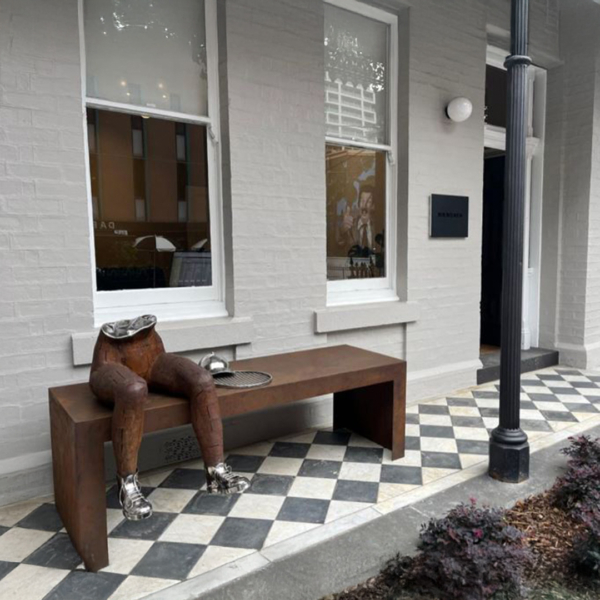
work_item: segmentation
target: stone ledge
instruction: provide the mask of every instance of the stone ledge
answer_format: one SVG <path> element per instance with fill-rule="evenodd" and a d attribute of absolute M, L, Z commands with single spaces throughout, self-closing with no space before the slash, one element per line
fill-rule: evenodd
<path fill-rule="evenodd" d="M 315 311 L 315 332 L 324 333 L 365 328 L 413 322 L 417 321 L 420 315 L 420 308 L 418 302 L 404 302 L 399 301 L 381 302 L 343 306 L 335 306 Z"/>
<path fill-rule="evenodd" d="M 229 318 L 197 319 L 158 324 L 157 329 L 170 352 L 181 352 L 232 346 L 251 343 L 254 338 L 254 323 L 250 317 L 227 317 Z M 72 343 L 73 362 L 74 366 L 90 365 L 92 360 L 93 350 L 99 329 L 88 332 L 71 335 Z"/>

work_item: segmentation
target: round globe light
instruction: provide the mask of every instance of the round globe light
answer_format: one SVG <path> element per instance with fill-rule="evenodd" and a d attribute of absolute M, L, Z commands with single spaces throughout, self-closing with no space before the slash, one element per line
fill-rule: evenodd
<path fill-rule="evenodd" d="M 459 97 L 452 100 L 448 105 L 446 109 L 446 114 L 449 119 L 457 123 L 466 121 L 471 116 L 473 109 L 472 102 L 468 99 L 463 97 Z"/>

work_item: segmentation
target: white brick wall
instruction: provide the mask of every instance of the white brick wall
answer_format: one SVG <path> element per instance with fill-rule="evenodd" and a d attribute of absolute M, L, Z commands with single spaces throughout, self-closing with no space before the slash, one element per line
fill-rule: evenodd
<path fill-rule="evenodd" d="M 408 359 L 412 394 L 423 396 L 473 383 L 478 362 L 482 162 L 486 22 L 497 36 L 506 36 L 506 0 L 386 0 L 382 2 L 410 22 L 402 24 L 400 45 L 409 60 L 401 62 L 399 214 L 409 218 L 400 222 L 399 264 L 409 263 L 401 294 L 422 304 L 418 323 L 320 335 L 314 333 L 314 311 L 326 307 L 323 45 L 323 5 L 319 0 L 221 0 L 224 66 L 222 107 L 230 138 L 225 140 L 225 230 L 227 234 L 229 305 L 237 317 L 253 317 L 256 335 L 254 344 L 236 348 L 236 356 L 272 353 L 327 344 L 350 343 Z M 43 464 L 44 472 L 26 479 L 31 494 L 48 483 L 49 442 L 47 408 L 47 387 L 87 378 L 87 368 L 72 368 L 70 334 L 92 330 L 92 285 L 84 162 L 77 0 L 2 0 L 0 7 L 0 333 L 0 474 Z M 429 195 L 436 192 L 470 196 L 470 234 L 468 240 L 432 240 L 428 239 Z M 556 0 L 534 0 L 532 32 L 542 53 L 556 55 Z M 474 117 L 462 125 L 451 125 L 442 114 L 447 101 L 458 95 L 469 96 L 475 105 Z"/>

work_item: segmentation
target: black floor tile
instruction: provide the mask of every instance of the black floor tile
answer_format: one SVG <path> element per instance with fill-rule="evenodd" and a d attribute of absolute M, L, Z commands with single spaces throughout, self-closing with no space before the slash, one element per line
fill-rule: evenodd
<path fill-rule="evenodd" d="M 334 491 L 333 500 L 360 502 L 374 503 L 377 501 L 378 489 L 378 483 L 342 480 L 338 480 Z"/>
<path fill-rule="evenodd" d="M 157 542 L 149 550 L 131 572 L 132 575 L 140 576 L 182 580 L 186 578 L 189 573 L 198 561 L 206 549 L 205 545 L 196 544 L 165 542 Z"/>
<path fill-rule="evenodd" d="M 311 444 L 286 442 L 276 442 L 273 447 L 269 456 L 291 458 L 305 458 L 311 446 Z"/>
<path fill-rule="evenodd" d="M 454 453 L 436 452 L 422 452 L 422 466 L 425 467 L 437 468 L 456 469 L 461 469 L 461 463 L 458 455 Z"/>
<path fill-rule="evenodd" d="M 382 462 L 383 454 L 383 448 L 361 447 L 351 447 L 353 446 L 347 448 L 344 458 L 344 462 L 368 463 L 379 464 Z"/>
<path fill-rule="evenodd" d="M 124 520 L 111 532 L 109 537 L 149 540 L 157 540 L 160 536 L 176 517 L 178 513 L 170 513 L 154 512 L 150 518 L 138 521 L 134 521 Z"/>
<path fill-rule="evenodd" d="M 83 561 L 73 546 L 67 533 L 58 533 L 25 559 L 23 562 L 27 564 L 46 567 L 69 570 L 73 570 L 79 566 Z"/>
<path fill-rule="evenodd" d="M 383 483 L 409 484 L 416 485 L 422 485 L 422 473 L 421 468 L 408 466 L 383 465 L 382 468 L 380 480 Z"/>
<path fill-rule="evenodd" d="M 536 431 L 545 431 L 549 432 L 553 431 L 551 427 L 547 422 L 543 420 L 529 419 L 521 419 L 521 427 L 523 430 Z"/>
<path fill-rule="evenodd" d="M 561 402 L 555 395 L 551 394 L 546 394 L 528 393 L 527 395 L 531 401 L 540 402 Z"/>
<path fill-rule="evenodd" d="M 483 419 L 480 417 L 456 416 L 452 416 L 451 418 L 453 426 L 460 427 L 470 427 L 481 428 L 485 427 Z"/>
<path fill-rule="evenodd" d="M 406 424 L 419 424 L 419 415 L 417 414 L 406 414 Z"/>
<path fill-rule="evenodd" d="M 499 408 L 479 407 L 479 411 L 482 417 L 489 418 L 498 418 L 499 416 Z"/>
<path fill-rule="evenodd" d="M 547 381 L 551 382 L 552 381 L 564 381 L 563 377 L 561 375 L 555 374 L 540 374 L 536 376 L 544 382 Z"/>
<path fill-rule="evenodd" d="M 246 494 L 260 494 L 271 495 L 286 496 L 294 481 L 294 477 L 290 476 L 286 476 L 262 474 L 258 474 L 252 479 L 250 489 L 246 491 Z"/>
<path fill-rule="evenodd" d="M 284 501 L 276 520 L 310 523 L 317 523 L 321 524 L 325 522 L 326 517 L 330 502 L 322 499 L 314 499 L 289 497 Z"/>
<path fill-rule="evenodd" d="M 432 405 L 427 404 L 423 404 L 418 406 L 419 414 L 441 415 L 445 415 L 449 414 L 448 406 Z"/>
<path fill-rule="evenodd" d="M 307 477 L 318 477 L 323 478 L 336 479 L 339 475 L 342 464 L 342 462 L 325 460 L 321 460 L 305 459 L 299 471 L 298 476 Z"/>
<path fill-rule="evenodd" d="M 0 581 L 7 575 L 15 568 L 20 564 L 16 562 L 3 561 L 0 561 Z"/>
<path fill-rule="evenodd" d="M 452 426 L 442 426 L 424 425 L 420 425 L 420 432 L 422 437 L 429 437 L 444 438 L 446 439 L 454 437 L 454 432 Z"/>
<path fill-rule="evenodd" d="M 161 483 L 160 487 L 163 488 L 192 489 L 199 490 L 206 481 L 206 476 L 203 469 L 193 469 L 177 468 Z"/>
<path fill-rule="evenodd" d="M 474 398 L 483 399 L 498 399 L 499 401 L 499 392 L 497 391 L 480 391 L 474 390 L 472 393 Z"/>
<path fill-rule="evenodd" d="M 570 382 L 570 383 L 573 387 L 578 389 L 580 388 L 584 389 L 585 388 L 596 388 L 600 387 L 595 383 L 590 381 L 591 382 L 586 382 L 572 381 L 574 382 Z"/>
<path fill-rule="evenodd" d="M 448 398 L 447 400 L 448 406 L 476 407 L 478 406 L 475 400 L 471 398 Z"/>
<path fill-rule="evenodd" d="M 232 454 L 227 457 L 226 461 L 227 465 L 231 467 L 233 471 L 249 473 L 255 473 L 260 467 L 264 461 L 264 457 L 258 456 Z"/>
<path fill-rule="evenodd" d="M 63 526 L 62 522 L 54 504 L 44 503 L 29 514 L 16 524 L 17 526 L 23 528 L 58 532 Z"/>
<path fill-rule="evenodd" d="M 228 517 L 221 526 L 211 541 L 211 545 L 255 549 L 261 549 L 272 525 L 273 521 L 269 520 L 256 519 L 236 518 Z"/>
<path fill-rule="evenodd" d="M 85 571 L 72 571 L 48 594 L 42 600 L 107 600 L 114 592 L 122 582 L 126 579 L 125 575 L 106 572 L 93 573 Z"/>
<path fill-rule="evenodd" d="M 1 526 L 0 527 L 0 536 L 1 536 L 5 533 L 11 529 L 9 527 Z"/>
<path fill-rule="evenodd" d="M 553 421 L 578 422 L 576 417 L 569 412 L 557 411 L 547 411 L 543 410 L 539 412 L 549 421 Z"/>
<path fill-rule="evenodd" d="M 593 404 L 585 403 L 587 404 L 577 403 L 569 403 L 565 402 L 564 405 L 567 408 L 572 412 L 589 413 L 597 413 L 598 409 Z"/>
<path fill-rule="evenodd" d="M 351 433 L 344 430 L 342 431 L 318 431 L 315 437 L 313 442 L 314 444 L 333 445 L 347 445 L 351 436 Z"/>
<path fill-rule="evenodd" d="M 227 516 L 240 497 L 240 494 L 225 495 L 215 494 L 211 494 L 201 491 L 196 494 L 185 507 L 182 512 L 188 514 L 198 514 L 222 516 Z"/>
<path fill-rule="evenodd" d="M 457 440 L 457 446 L 459 453 L 464 454 L 476 454 L 487 455 L 489 452 L 489 442 L 484 441 L 464 440 Z"/>
<path fill-rule="evenodd" d="M 550 391 L 551 390 L 553 394 L 558 395 L 574 395 L 578 396 L 581 395 L 579 391 L 571 387 L 559 387 L 561 388 L 553 387 L 549 386 Z"/>
<path fill-rule="evenodd" d="M 419 437 L 411 436 L 406 436 L 405 441 L 405 449 L 408 450 L 420 450 L 420 439 Z"/>

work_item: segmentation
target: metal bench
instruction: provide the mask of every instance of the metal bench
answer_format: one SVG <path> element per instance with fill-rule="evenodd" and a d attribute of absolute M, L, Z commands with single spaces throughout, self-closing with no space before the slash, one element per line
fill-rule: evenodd
<path fill-rule="evenodd" d="M 267 387 L 244 389 L 218 389 L 220 407 L 223 418 L 330 393 L 334 394 L 333 428 L 347 428 L 391 450 L 393 460 L 404 456 L 406 362 L 401 360 L 350 346 L 343 345 L 244 360 L 231 363 L 234 369 L 268 371 L 274 378 Z M 107 538 L 105 473 L 103 444 L 111 439 L 111 411 L 96 400 L 87 383 L 73 385 L 51 388 L 49 392 L 55 501 L 58 511 L 74 545 L 88 570 L 97 571 L 109 564 Z M 190 423 L 189 405 L 185 399 L 150 393 L 145 413 L 144 433 L 148 433 L 180 426 Z"/>

